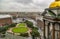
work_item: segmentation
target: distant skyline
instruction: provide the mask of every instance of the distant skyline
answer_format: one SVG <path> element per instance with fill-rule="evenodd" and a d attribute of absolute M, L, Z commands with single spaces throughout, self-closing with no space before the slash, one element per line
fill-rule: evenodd
<path fill-rule="evenodd" d="M 0 0 L 0 11 L 8 11 L 6 12 L 11 11 L 16 11 L 14 12 L 18 11 L 21 12 L 19 11 L 24 12 L 29 12 L 33 11 L 38 12 L 39 11 L 40 12 L 44 10 L 44 9 L 49 7 L 50 3 L 54 1 L 55 0 Z"/>

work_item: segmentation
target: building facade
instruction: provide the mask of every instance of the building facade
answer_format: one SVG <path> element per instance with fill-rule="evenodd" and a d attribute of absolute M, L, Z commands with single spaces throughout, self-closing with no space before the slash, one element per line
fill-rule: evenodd
<path fill-rule="evenodd" d="M 0 26 L 4 26 L 6 24 L 12 24 L 12 19 L 10 15 L 0 15 Z"/>

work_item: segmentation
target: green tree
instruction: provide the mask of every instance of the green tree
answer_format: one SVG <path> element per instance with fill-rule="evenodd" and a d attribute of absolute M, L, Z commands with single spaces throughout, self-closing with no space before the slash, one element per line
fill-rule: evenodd
<path fill-rule="evenodd" d="M 8 29 L 8 26 L 2 26 L 4 27 L 0 27 L 0 31 L 1 37 L 5 37 L 5 34 Z"/>
<path fill-rule="evenodd" d="M 28 27 L 33 28 L 33 23 L 27 20 L 24 22 L 26 23 Z"/>
<path fill-rule="evenodd" d="M 20 36 L 27 37 L 29 37 L 29 34 L 27 33 L 21 33 Z"/>
<path fill-rule="evenodd" d="M 10 27 L 15 27 L 16 25 L 16 23 L 13 23 L 8 26 Z"/>
<path fill-rule="evenodd" d="M 37 31 L 39 30 L 33 29 L 31 33 L 32 39 L 34 39 L 40 36 L 40 33 Z"/>

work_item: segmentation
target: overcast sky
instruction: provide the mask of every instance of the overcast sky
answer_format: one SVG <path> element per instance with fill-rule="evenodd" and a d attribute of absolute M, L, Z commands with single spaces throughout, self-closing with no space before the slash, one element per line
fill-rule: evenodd
<path fill-rule="evenodd" d="M 46 7 L 47 9 L 49 5 L 51 5 L 49 4 L 55 0 L 0 0 L 0 11 L 40 11 L 40 12 L 44 10 Z"/>

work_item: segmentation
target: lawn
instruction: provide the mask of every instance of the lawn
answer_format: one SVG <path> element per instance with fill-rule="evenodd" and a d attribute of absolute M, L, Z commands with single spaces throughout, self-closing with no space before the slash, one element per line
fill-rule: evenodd
<path fill-rule="evenodd" d="M 20 23 L 16 25 L 19 27 L 26 27 L 26 23 Z"/>
<path fill-rule="evenodd" d="M 28 28 L 26 27 L 16 27 L 12 29 L 12 32 L 17 33 L 24 33 L 28 31 Z"/>
<path fill-rule="evenodd" d="M 13 27 L 12 32 L 17 33 L 24 33 L 28 31 L 28 28 L 26 27 L 26 23 L 20 23 L 16 25 L 18 26 L 14 28 Z"/>

